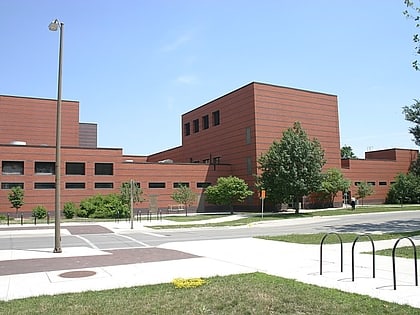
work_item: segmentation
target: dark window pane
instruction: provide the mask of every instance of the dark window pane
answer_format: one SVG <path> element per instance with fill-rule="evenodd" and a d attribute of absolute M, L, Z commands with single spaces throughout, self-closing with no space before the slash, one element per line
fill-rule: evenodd
<path fill-rule="evenodd" d="M 213 126 L 216 126 L 220 124 L 220 112 L 218 111 L 216 111 L 212 113 L 212 116 Z"/>
<path fill-rule="evenodd" d="M 210 116 L 206 115 L 202 117 L 202 123 L 203 129 L 208 129 L 209 127 L 209 117 Z"/>
<path fill-rule="evenodd" d="M 113 183 L 111 182 L 96 182 L 95 184 L 95 188 L 98 189 L 112 189 L 113 187 Z"/>
<path fill-rule="evenodd" d="M 85 163 L 75 162 L 66 162 L 66 175 L 85 175 Z"/>
<path fill-rule="evenodd" d="M 95 163 L 95 175 L 113 175 L 113 163 Z"/>
<path fill-rule="evenodd" d="M 166 186 L 165 182 L 150 182 L 148 185 L 149 188 L 165 188 Z"/>
<path fill-rule="evenodd" d="M 68 189 L 84 189 L 85 187 L 85 183 L 83 182 L 69 182 L 65 184 L 65 188 Z"/>
<path fill-rule="evenodd" d="M 22 161 L 2 161 L 2 174 L 5 175 L 24 175 L 24 162 Z"/>
<path fill-rule="evenodd" d="M 34 184 L 34 188 L 37 189 L 55 189 L 55 183 L 53 182 L 37 182 Z"/>
<path fill-rule="evenodd" d="M 185 136 L 189 136 L 190 134 L 190 123 L 185 123 L 184 126 L 184 132 Z"/>
<path fill-rule="evenodd" d="M 212 184 L 208 182 L 198 182 L 197 184 L 197 188 L 206 188 Z"/>
<path fill-rule="evenodd" d="M 187 182 L 175 182 L 177 183 L 173 183 L 173 188 L 180 188 L 181 186 L 188 187 L 189 187 L 189 183 Z"/>
<path fill-rule="evenodd" d="M 24 187 L 24 183 L 12 183 L 5 182 L 1 183 L 1 189 L 12 189 L 14 187 L 19 187 L 23 189 Z"/>
<path fill-rule="evenodd" d="M 197 119 L 196 118 L 193 122 L 193 132 L 195 133 L 199 132 L 199 120 Z"/>
<path fill-rule="evenodd" d="M 35 173 L 39 175 L 40 174 L 50 175 L 54 175 L 55 173 L 55 162 L 35 162 Z"/>

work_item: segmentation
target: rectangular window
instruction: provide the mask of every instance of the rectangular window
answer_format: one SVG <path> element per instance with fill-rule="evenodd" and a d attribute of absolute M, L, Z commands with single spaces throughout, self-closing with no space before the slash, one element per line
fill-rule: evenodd
<path fill-rule="evenodd" d="M 35 174 L 40 175 L 54 175 L 55 173 L 55 162 L 35 162 Z"/>
<path fill-rule="evenodd" d="M 22 161 L 2 161 L 2 174 L 5 175 L 24 175 L 24 162 Z"/>
<path fill-rule="evenodd" d="M 212 122 L 213 126 L 216 126 L 220 124 L 220 112 L 219 110 L 212 113 Z"/>
<path fill-rule="evenodd" d="M 148 187 L 152 189 L 157 188 L 165 188 L 166 186 L 165 182 L 149 182 Z"/>
<path fill-rule="evenodd" d="M 252 128 L 248 127 L 245 129 L 246 137 L 246 144 L 251 144 L 251 129 Z"/>
<path fill-rule="evenodd" d="M 189 136 L 190 134 L 190 123 L 185 123 L 184 126 L 184 134 L 185 136 Z"/>
<path fill-rule="evenodd" d="M 355 186 L 359 186 L 361 182 L 355 182 L 354 184 Z"/>
<path fill-rule="evenodd" d="M 95 175 L 113 175 L 113 163 L 95 163 Z"/>
<path fill-rule="evenodd" d="M 79 162 L 66 162 L 66 175 L 85 175 L 85 163 Z"/>
<path fill-rule="evenodd" d="M 375 186 L 376 184 L 376 182 L 372 181 L 367 182 L 368 186 L 369 185 Z"/>
<path fill-rule="evenodd" d="M 68 182 L 66 183 L 65 184 L 65 188 L 68 189 L 85 189 L 85 183 L 83 182 Z"/>
<path fill-rule="evenodd" d="M 200 120 L 196 119 L 194 120 L 193 121 L 193 132 L 195 133 L 199 132 L 199 121 Z"/>
<path fill-rule="evenodd" d="M 252 161 L 251 157 L 247 157 L 246 159 L 247 175 L 252 175 Z"/>
<path fill-rule="evenodd" d="M 213 163 L 214 165 L 219 164 L 220 164 L 220 161 L 221 157 L 214 157 L 213 159 Z"/>
<path fill-rule="evenodd" d="M 386 186 L 387 184 L 387 182 L 385 181 L 380 181 L 379 184 L 381 186 Z"/>
<path fill-rule="evenodd" d="M 37 182 L 35 183 L 34 184 L 34 189 L 55 189 L 55 182 Z"/>
<path fill-rule="evenodd" d="M 1 189 L 12 189 L 14 187 L 19 187 L 23 189 L 24 187 L 24 183 L 16 183 L 5 182 L 1 183 Z"/>
<path fill-rule="evenodd" d="M 202 125 L 203 129 L 208 129 L 209 127 L 209 117 L 210 116 L 206 115 L 202 117 Z"/>
<path fill-rule="evenodd" d="M 173 188 L 180 188 L 181 186 L 188 187 L 189 187 L 189 183 L 187 182 L 175 182 L 177 183 L 173 183 Z"/>
<path fill-rule="evenodd" d="M 96 182 L 95 185 L 95 189 L 112 189 L 114 185 L 113 184 L 112 182 Z"/>
<path fill-rule="evenodd" d="M 197 182 L 196 187 L 199 188 L 206 188 L 210 186 L 212 184 L 208 182 Z"/>

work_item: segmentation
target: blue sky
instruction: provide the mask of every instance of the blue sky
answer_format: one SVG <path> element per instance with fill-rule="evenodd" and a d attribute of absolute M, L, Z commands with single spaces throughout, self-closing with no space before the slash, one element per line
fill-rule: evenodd
<path fill-rule="evenodd" d="M 403 17 L 404 1 L 320 0 L 303 1 L 271 0 L 151 0 L 147 1 L 85 0 L 60 1 L 42 0 L 0 0 L 0 94 L 50 98 L 57 98 L 58 34 L 48 31 L 48 24 L 56 17 L 64 23 L 63 84 L 63 99 L 80 100 L 80 122 L 98 122 L 98 146 L 123 148 L 125 154 L 147 155 L 182 144 L 180 115 L 253 81 L 328 93 L 338 95 L 341 139 L 341 145 L 350 145 L 358 157 L 362 157 L 367 149 L 376 150 L 395 147 L 416 148 L 401 110 L 402 106 L 414 103 L 413 99 L 420 98 L 420 73 L 411 68 L 411 63 L 415 58 L 412 36 L 416 29 L 413 22 Z"/>

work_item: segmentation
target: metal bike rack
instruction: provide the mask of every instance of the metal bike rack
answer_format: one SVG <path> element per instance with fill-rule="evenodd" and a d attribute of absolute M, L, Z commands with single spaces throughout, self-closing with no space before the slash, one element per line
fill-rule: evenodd
<path fill-rule="evenodd" d="M 373 278 L 375 278 L 375 268 L 376 270 L 375 263 L 375 249 L 374 242 L 372 238 L 369 234 L 361 234 L 360 236 L 359 234 L 353 242 L 352 249 L 352 280 L 354 283 L 354 268 L 355 264 L 354 251 L 355 245 L 359 238 L 364 236 L 368 237 L 370 241 L 372 246 L 373 256 Z"/>
<path fill-rule="evenodd" d="M 417 258 L 416 247 L 413 240 L 409 237 L 402 237 L 398 239 L 394 245 L 392 252 L 393 273 L 393 280 L 394 290 L 396 290 L 396 274 L 395 257 L 395 253 L 398 243 L 403 239 L 408 239 L 411 243 L 413 250 L 414 254 L 414 258 L 415 278 L 415 285 L 418 286 L 418 281 L 417 262 Z"/>
<path fill-rule="evenodd" d="M 343 272 L 343 244 L 341 236 L 337 233 L 335 232 L 331 232 L 326 234 L 325 234 L 322 239 L 320 245 L 320 275 L 322 275 L 322 266 L 323 256 L 323 252 L 322 247 L 323 249 L 323 244 L 326 238 L 330 235 L 336 235 L 340 241 L 341 249 L 341 272 Z"/>

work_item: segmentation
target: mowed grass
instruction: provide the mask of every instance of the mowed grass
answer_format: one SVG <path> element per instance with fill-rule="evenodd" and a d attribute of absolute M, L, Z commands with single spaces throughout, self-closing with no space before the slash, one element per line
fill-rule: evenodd
<path fill-rule="evenodd" d="M 185 315 L 216 314 L 242 315 L 253 314 L 315 314 L 319 315 L 342 314 L 356 315 L 361 314 L 402 314 L 406 315 L 419 314 L 420 310 L 406 305 L 399 305 L 356 294 L 345 293 L 339 290 L 323 288 L 261 273 L 248 274 L 209 278 L 204 285 L 194 288 L 188 288 L 180 289 L 171 284 L 166 284 L 92 292 L 46 296 L 4 302 L 0 302 L 0 314 L 75 314 L 79 315 L 90 314 L 181 314 Z"/>

